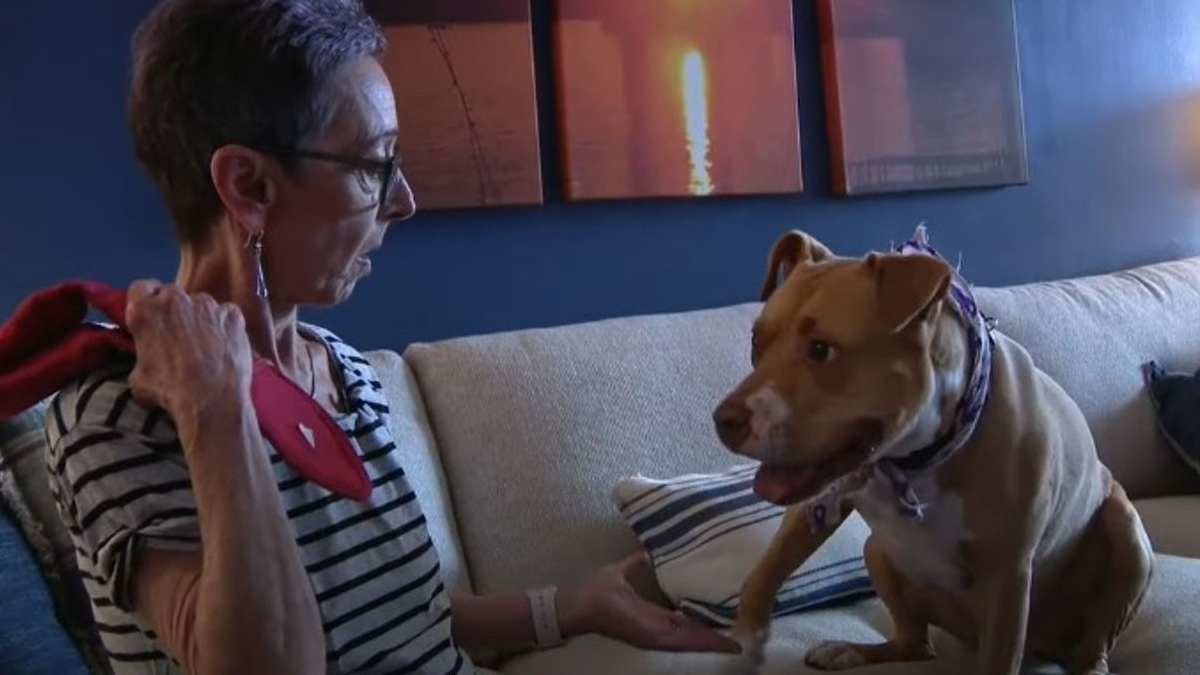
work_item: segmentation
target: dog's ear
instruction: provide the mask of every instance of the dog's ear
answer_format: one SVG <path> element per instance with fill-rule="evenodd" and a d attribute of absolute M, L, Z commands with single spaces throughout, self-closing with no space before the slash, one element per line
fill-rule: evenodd
<path fill-rule="evenodd" d="M 798 230 L 794 230 L 785 234 L 776 241 L 769 255 L 767 273 L 759 298 L 765 302 L 782 282 L 800 265 L 826 260 L 833 257 L 831 251 L 819 241 L 807 234 Z"/>
<path fill-rule="evenodd" d="M 952 268 L 944 261 L 925 255 L 885 255 L 869 254 L 865 263 L 875 282 L 879 316 L 884 325 L 895 333 L 909 326 L 915 320 L 928 318 L 934 305 L 945 297 L 951 280 Z"/>

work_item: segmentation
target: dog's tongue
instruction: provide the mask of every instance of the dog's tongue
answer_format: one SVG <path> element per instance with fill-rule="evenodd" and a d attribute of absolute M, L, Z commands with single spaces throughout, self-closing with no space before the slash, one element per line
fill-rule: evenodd
<path fill-rule="evenodd" d="M 791 505 L 809 497 L 817 492 L 821 486 L 817 465 L 798 467 L 760 466 L 755 475 L 753 486 L 754 493 L 761 499 L 783 506 Z"/>

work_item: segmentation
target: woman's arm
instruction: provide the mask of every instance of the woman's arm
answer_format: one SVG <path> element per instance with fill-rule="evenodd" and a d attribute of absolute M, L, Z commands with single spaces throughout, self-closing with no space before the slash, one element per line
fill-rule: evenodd
<path fill-rule="evenodd" d="M 736 652 L 740 649 L 736 641 L 689 619 L 680 612 L 665 608 L 641 597 L 630 581 L 650 563 L 645 553 L 637 553 L 618 563 L 603 567 L 577 587 L 558 591 L 554 600 L 559 630 L 564 639 L 587 633 L 601 634 L 641 648 L 672 651 L 709 651 Z M 477 660 L 486 661 L 491 657 L 533 649 L 535 645 L 532 608 L 528 596 L 523 593 L 481 595 L 451 594 L 454 638 Z"/>
<path fill-rule="evenodd" d="M 326 668 L 323 629 L 320 614 L 274 479 L 251 400 L 252 355 L 242 315 L 236 307 L 204 295 L 189 296 L 179 289 L 148 280 L 133 283 L 127 297 L 126 319 L 137 346 L 137 360 L 128 382 L 137 401 L 165 409 L 174 421 L 186 464 L 196 507 L 202 550 L 191 555 L 169 554 L 143 547 L 131 563 L 131 593 L 134 609 L 146 615 L 164 647 L 194 675 L 323 673 Z"/>
<path fill-rule="evenodd" d="M 324 636 L 319 612 L 276 487 L 250 403 L 229 398 L 193 419 L 177 421 L 193 484 L 203 547 L 202 552 L 179 552 L 145 547 L 138 552 L 132 568 L 131 595 L 135 610 L 147 618 L 163 647 L 193 675 L 222 675 L 226 673 L 300 674 L 325 672 Z"/>

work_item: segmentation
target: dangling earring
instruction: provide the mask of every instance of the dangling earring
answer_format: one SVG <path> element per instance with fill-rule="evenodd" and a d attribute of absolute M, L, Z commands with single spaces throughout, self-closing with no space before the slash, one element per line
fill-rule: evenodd
<path fill-rule="evenodd" d="M 253 245 L 253 254 L 255 259 L 256 275 L 256 295 L 260 298 L 264 299 L 268 297 L 268 291 L 267 289 L 262 261 L 262 243 L 263 233 L 260 229 L 260 231 L 250 234 L 244 246 L 244 249 Z"/>

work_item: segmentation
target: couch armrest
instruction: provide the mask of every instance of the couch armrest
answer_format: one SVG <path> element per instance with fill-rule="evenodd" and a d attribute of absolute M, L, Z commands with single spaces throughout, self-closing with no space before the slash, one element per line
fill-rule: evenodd
<path fill-rule="evenodd" d="M 1200 558 L 1200 495 L 1182 495 L 1135 500 L 1134 504 L 1142 519 L 1144 526 L 1156 552 L 1181 556 Z"/>

